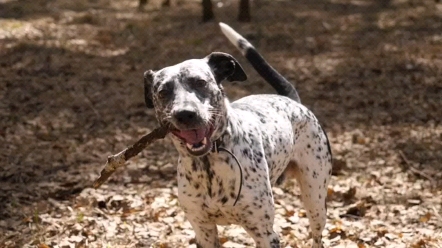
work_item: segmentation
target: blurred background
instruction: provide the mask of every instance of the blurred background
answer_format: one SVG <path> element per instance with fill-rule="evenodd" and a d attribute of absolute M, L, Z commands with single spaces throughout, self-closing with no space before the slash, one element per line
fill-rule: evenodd
<path fill-rule="evenodd" d="M 76 0 L 0 0 L 0 247 L 190 247 L 194 247 L 193 232 L 178 205 L 175 174 L 177 155 L 169 140 L 159 141 L 131 161 L 98 190 L 90 188 L 109 155 L 120 151 L 157 126 L 153 112 L 144 107 L 142 76 L 146 69 L 158 69 L 192 58 L 201 58 L 213 51 L 228 52 L 237 58 L 249 76 L 248 82 L 224 84 L 231 101 L 247 95 L 274 92 L 221 33 L 217 24 L 220 20 L 230 25 L 247 38 L 275 68 L 296 85 L 303 103 L 314 112 L 329 135 L 334 155 L 333 179 L 329 187 L 328 220 L 324 234 L 326 246 L 334 247 L 442 247 L 442 162 L 442 2 L 434 0 L 250 0 L 250 22 L 239 21 L 240 0 L 212 0 L 213 18 L 204 19 L 202 2 L 194 0 Z M 275 229 L 280 233 L 284 247 L 306 247 L 309 243 L 308 222 L 299 199 L 299 189 L 290 181 L 286 187 L 275 188 L 276 210 Z M 223 247 L 251 247 L 254 243 L 240 227 L 230 226 L 219 229 Z"/>

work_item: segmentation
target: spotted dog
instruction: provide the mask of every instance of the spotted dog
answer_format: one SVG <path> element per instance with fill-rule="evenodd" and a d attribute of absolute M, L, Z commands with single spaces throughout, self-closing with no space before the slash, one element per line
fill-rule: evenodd
<path fill-rule="evenodd" d="M 220 247 L 216 225 L 239 224 L 254 238 L 257 247 L 280 247 L 279 235 L 273 229 L 275 212 L 274 201 L 271 187 L 289 177 L 296 177 L 302 192 L 301 197 L 309 219 L 313 242 L 312 248 L 322 247 L 322 233 L 326 220 L 326 194 L 332 168 L 331 164 L 332 156 L 327 136 L 312 112 L 302 105 L 294 87 L 265 61 L 250 43 L 228 26 L 221 23 L 221 30 L 240 50 L 261 76 L 277 90 L 278 94 L 258 95 L 251 95 L 232 102 L 227 99 L 222 85 L 223 81 L 245 81 L 247 77 L 241 66 L 235 58 L 226 53 L 214 52 L 203 59 L 193 59 L 155 71 L 150 70 L 145 72 L 145 98 L 147 107 L 154 108 L 159 123 L 170 128 L 169 136 L 179 153 L 177 170 L 179 199 L 180 204 L 195 232 L 197 247 L 207 248 Z M 219 152 L 219 148 L 223 148 L 226 152 Z"/>

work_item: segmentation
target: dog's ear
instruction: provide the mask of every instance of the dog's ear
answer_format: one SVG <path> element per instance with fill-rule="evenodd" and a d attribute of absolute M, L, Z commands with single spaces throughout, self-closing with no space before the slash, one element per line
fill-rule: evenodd
<path fill-rule="evenodd" d="M 218 52 L 214 52 L 206 57 L 208 64 L 211 68 L 214 74 L 217 84 L 224 80 L 233 81 L 244 81 L 248 78 L 238 61 L 232 56 L 226 53 Z"/>
<path fill-rule="evenodd" d="M 152 108 L 154 107 L 152 99 L 152 87 L 153 77 L 154 71 L 150 70 L 149 70 L 144 73 L 144 93 L 145 101 L 147 108 Z"/>

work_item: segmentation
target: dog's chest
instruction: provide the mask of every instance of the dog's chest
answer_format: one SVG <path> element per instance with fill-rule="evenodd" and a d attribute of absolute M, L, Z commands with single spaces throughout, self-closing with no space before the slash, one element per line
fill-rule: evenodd
<path fill-rule="evenodd" d="M 239 190 L 240 176 L 238 169 L 231 162 L 231 157 L 227 154 L 216 154 L 213 156 L 206 156 L 198 159 L 194 158 L 182 157 L 178 167 L 178 181 L 179 199 L 184 211 L 191 215 L 195 214 L 204 219 L 210 219 L 219 224 L 231 224 L 237 222 L 236 217 L 234 203 Z"/>

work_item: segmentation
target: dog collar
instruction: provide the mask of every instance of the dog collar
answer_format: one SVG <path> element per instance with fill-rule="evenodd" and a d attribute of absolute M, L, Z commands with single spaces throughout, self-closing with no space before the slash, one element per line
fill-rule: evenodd
<path fill-rule="evenodd" d="M 242 166 L 236 156 L 230 151 L 221 146 L 221 142 L 219 139 L 213 142 L 211 153 L 218 153 L 221 151 L 225 152 L 231 156 L 235 161 L 239 169 L 240 173 L 240 184 L 238 192 L 236 196 L 235 202 L 234 202 L 233 206 L 235 206 L 239 199 L 241 191 L 242 191 L 243 177 L 243 173 Z"/>
<path fill-rule="evenodd" d="M 219 153 L 219 147 L 221 146 L 221 142 L 219 138 L 218 140 L 216 140 L 213 142 L 211 152 L 214 153 Z"/>

